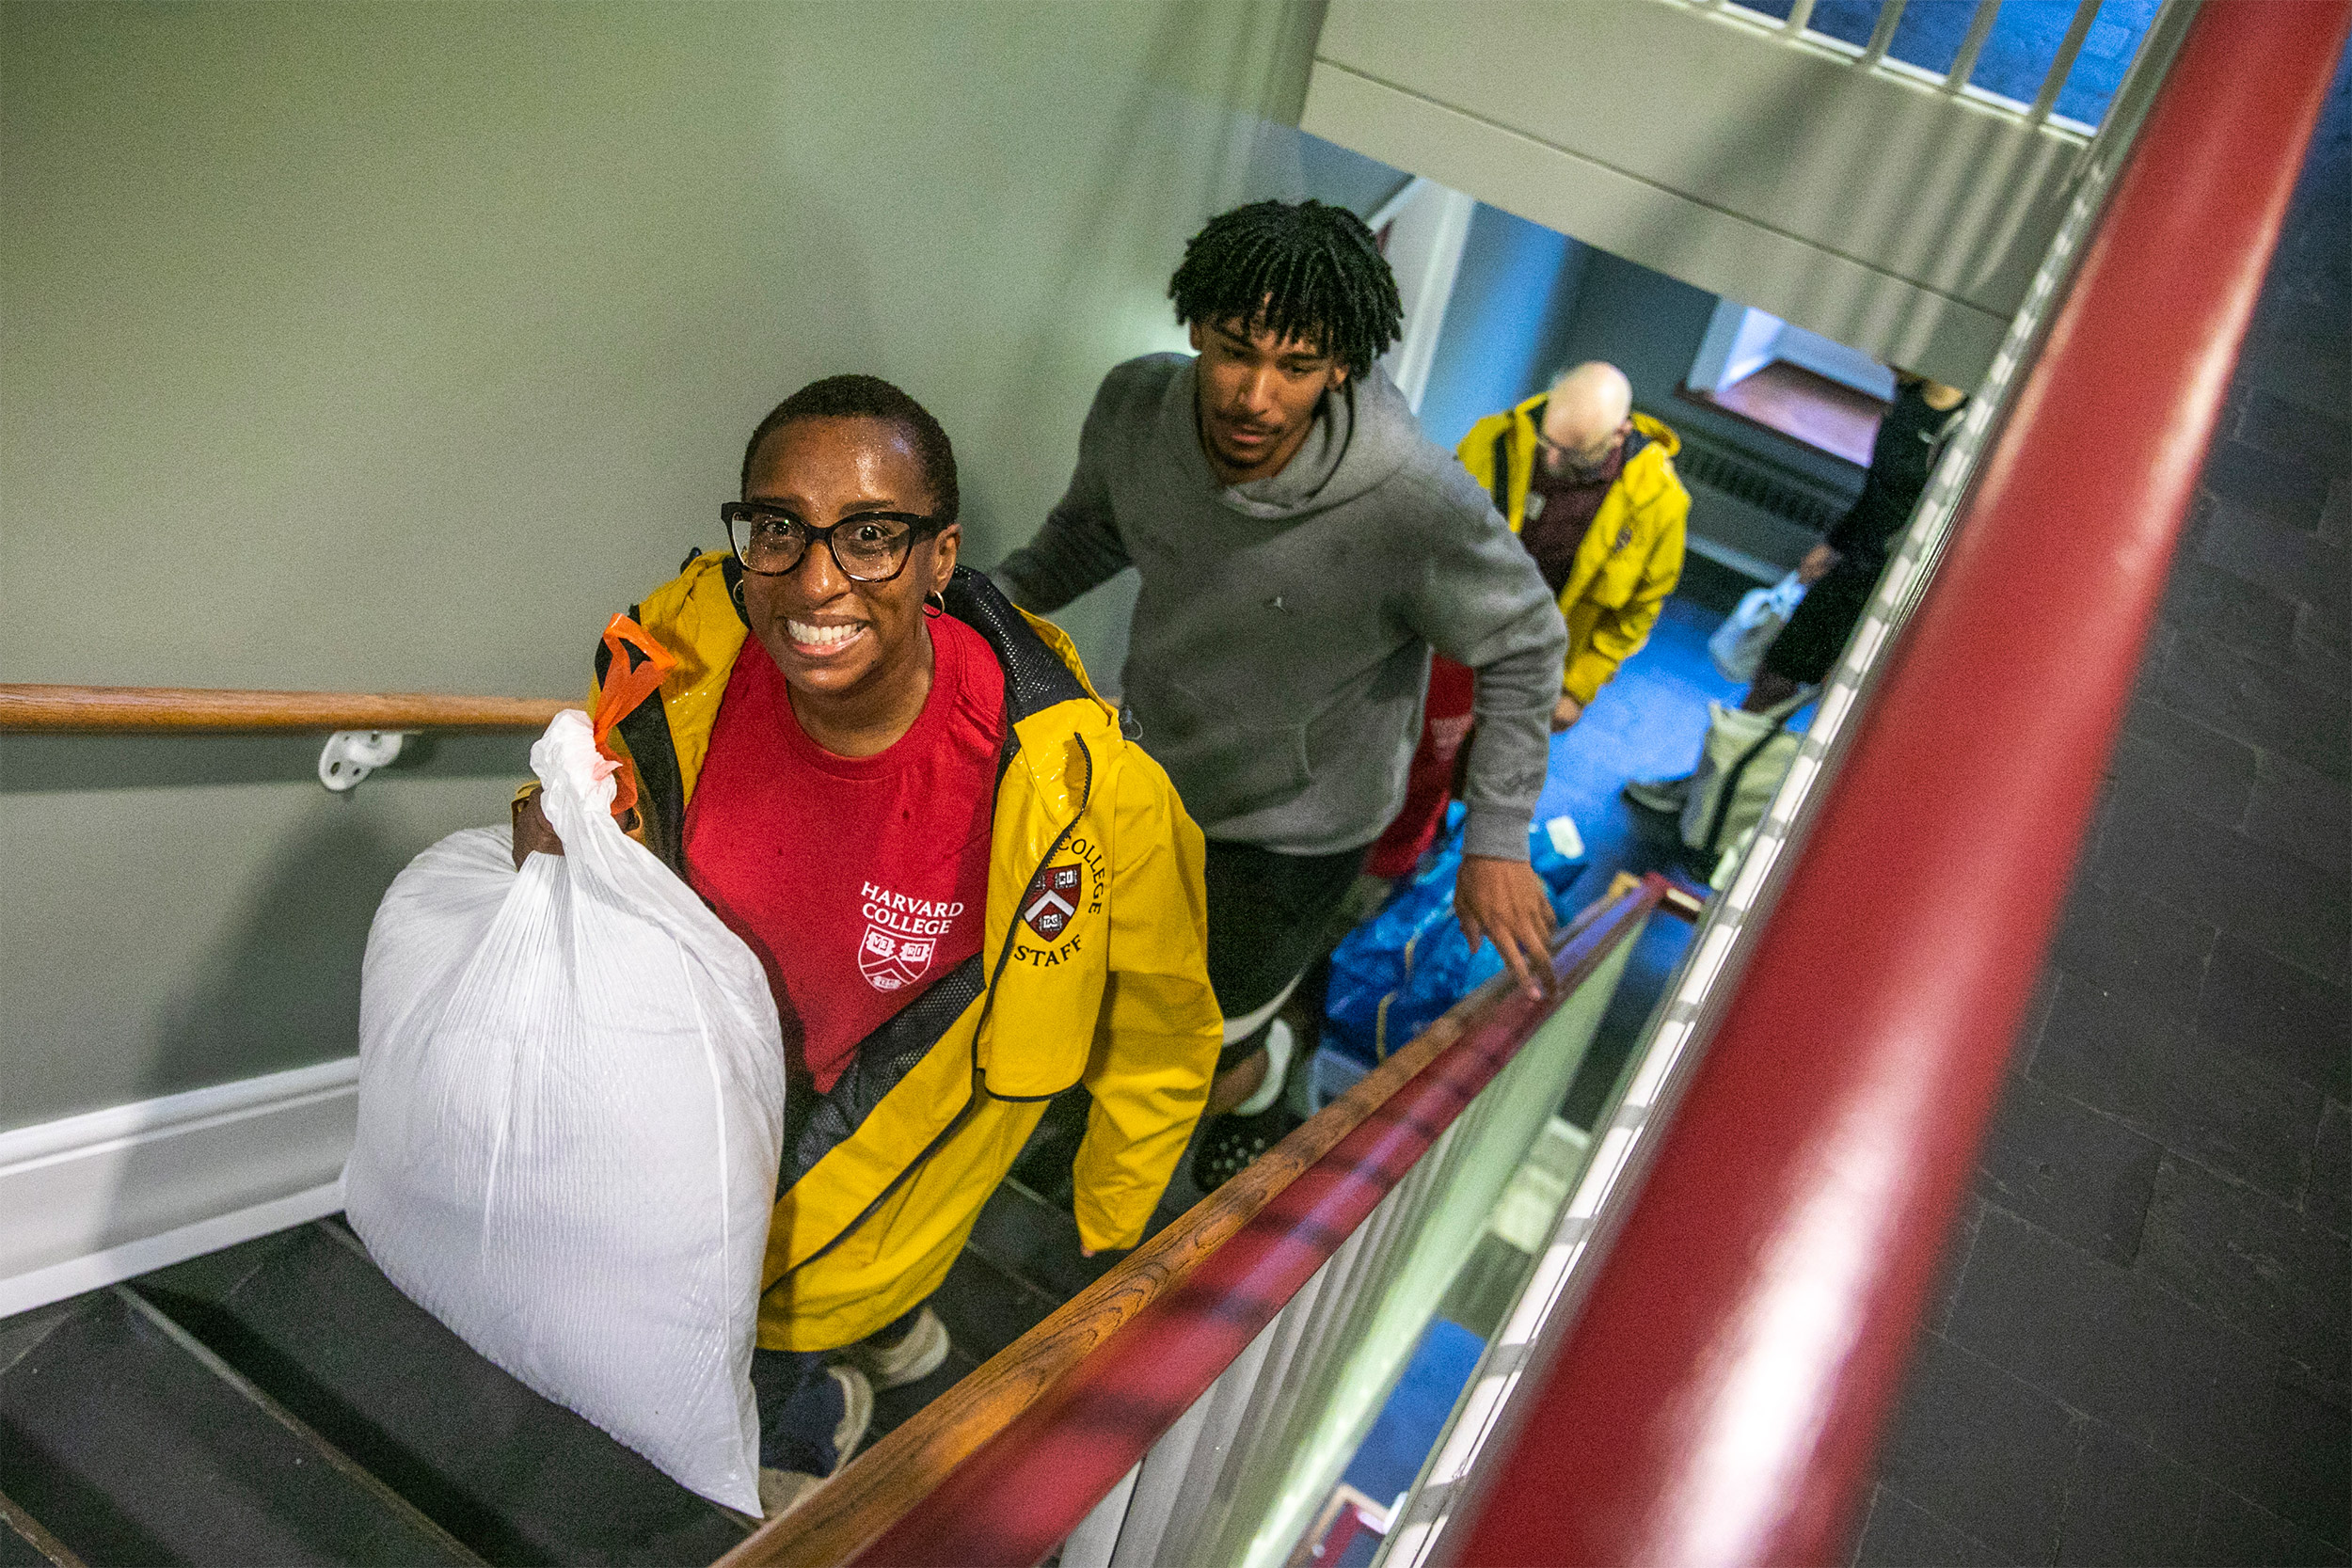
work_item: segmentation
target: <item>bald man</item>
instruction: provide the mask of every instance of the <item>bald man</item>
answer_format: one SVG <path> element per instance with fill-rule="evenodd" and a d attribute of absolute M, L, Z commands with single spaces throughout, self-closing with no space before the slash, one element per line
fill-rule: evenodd
<path fill-rule="evenodd" d="M 1594 360 L 1560 372 L 1547 391 L 1475 424 L 1457 448 L 1457 456 L 1489 494 L 1539 568 L 1565 621 L 1570 643 L 1550 726 L 1555 733 L 1569 728 L 1624 660 L 1641 648 L 1682 570 L 1689 495 L 1673 469 L 1679 438 L 1666 425 L 1631 408 L 1631 387 L 1619 368 Z"/>

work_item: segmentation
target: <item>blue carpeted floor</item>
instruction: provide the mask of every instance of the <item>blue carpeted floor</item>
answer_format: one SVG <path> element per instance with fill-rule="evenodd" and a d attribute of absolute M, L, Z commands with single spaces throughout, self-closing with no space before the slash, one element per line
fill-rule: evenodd
<path fill-rule="evenodd" d="M 1668 598 L 1647 644 L 1603 688 L 1573 729 L 1553 737 L 1548 780 L 1535 815 L 1540 821 L 1564 813 L 1572 816 L 1589 843 L 1607 831 L 1610 816 L 1626 811 L 1616 793 L 1627 779 L 1675 775 L 1690 771 L 1706 728 L 1709 700 L 1735 702 L 1745 687 L 1724 679 L 1710 662 L 1705 643 L 1723 617 L 1717 612 L 1680 597 Z"/>
<path fill-rule="evenodd" d="M 1441 1318 L 1430 1324 L 1342 1480 L 1386 1507 L 1409 1487 L 1482 1355 L 1486 1342 L 1472 1331 Z M 1369 1563 L 1379 1543 L 1367 1534 L 1355 1540 L 1332 1568 L 1359 1568 Z"/>

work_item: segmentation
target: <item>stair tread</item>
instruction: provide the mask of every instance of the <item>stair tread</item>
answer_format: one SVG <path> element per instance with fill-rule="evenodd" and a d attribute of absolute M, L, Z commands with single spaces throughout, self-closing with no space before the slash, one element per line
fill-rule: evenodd
<path fill-rule="evenodd" d="M 140 1285 L 226 1361 L 474 1551 L 495 1563 L 707 1563 L 740 1542 L 744 1530 L 727 1513 L 681 1486 L 581 1418 L 544 1399 L 484 1358 L 392 1286 L 346 1232 L 332 1234 L 329 1221 L 297 1228 L 147 1276 Z"/>
<path fill-rule="evenodd" d="M 0 1568 L 86 1568 L 81 1562 L 50 1532 L 4 1492 L 0 1492 Z"/>
<path fill-rule="evenodd" d="M 51 1560 L 9 1525 L 6 1520 L 0 1518 L 0 1568 L 51 1568 Z"/>
<path fill-rule="evenodd" d="M 425 1563 L 453 1561 L 447 1544 L 386 1502 L 221 1378 L 118 1294 L 102 1291 L 83 1298 L 0 1376 L 0 1488 L 77 1556 L 90 1562 Z"/>

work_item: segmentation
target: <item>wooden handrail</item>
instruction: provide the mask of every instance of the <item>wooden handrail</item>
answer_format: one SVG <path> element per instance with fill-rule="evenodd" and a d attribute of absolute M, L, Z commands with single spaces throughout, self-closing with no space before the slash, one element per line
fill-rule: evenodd
<path fill-rule="evenodd" d="M 719 1560 L 718 1568 L 837 1564 L 878 1539 L 1009 1422 L 1038 1402 L 1128 1320 L 1172 1290 L 1494 1007 L 1515 992 L 1507 974 L 1474 991 L 1270 1150 L 1181 1216 L 1051 1315 L 860 1455 L 803 1505 L 765 1526 Z M 1555 952 L 1566 953 L 1576 939 L 1619 910 L 1626 893 L 1614 888 L 1580 913 L 1557 938 Z"/>
<path fill-rule="evenodd" d="M 1457 1037 L 1170 1291 L 1164 1291 L 1095 1347 L 1051 1387 L 851 1560 L 861 1568 L 904 1568 L 916 1563 L 956 1568 L 1028 1568 L 1043 1560 L 1214 1386 L 1468 1111 L 1567 998 L 1642 927 L 1666 885 L 1653 873 L 1585 921 L 1550 961 L 1558 989 L 1540 999 L 1509 986 L 1466 1022 Z"/>
<path fill-rule="evenodd" d="M 543 728 L 563 708 L 581 705 L 577 701 L 402 693 L 393 694 L 0 684 L 0 733 L 180 733 L 192 732 L 501 730 Z"/>

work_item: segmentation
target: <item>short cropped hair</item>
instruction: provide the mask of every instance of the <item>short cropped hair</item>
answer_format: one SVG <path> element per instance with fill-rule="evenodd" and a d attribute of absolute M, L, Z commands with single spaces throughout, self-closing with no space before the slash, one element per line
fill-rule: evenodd
<path fill-rule="evenodd" d="M 761 420 L 745 447 L 740 482 L 740 491 L 747 491 L 752 468 L 763 445 L 778 431 L 798 420 L 831 418 L 871 418 L 890 423 L 900 430 L 913 445 L 934 500 L 932 515 L 942 526 L 956 521 L 960 506 L 957 467 L 950 440 L 935 418 L 914 398 L 891 383 L 870 375 L 842 373 L 812 382 L 783 401 Z"/>
<path fill-rule="evenodd" d="M 1240 324 L 1248 334 L 1263 331 L 1313 343 L 1358 376 L 1368 373 L 1400 332 L 1403 313 L 1395 278 L 1372 232 L 1353 212 L 1311 199 L 1296 204 L 1267 200 L 1242 206 L 1214 218 L 1190 240 L 1168 288 L 1179 324 Z"/>

